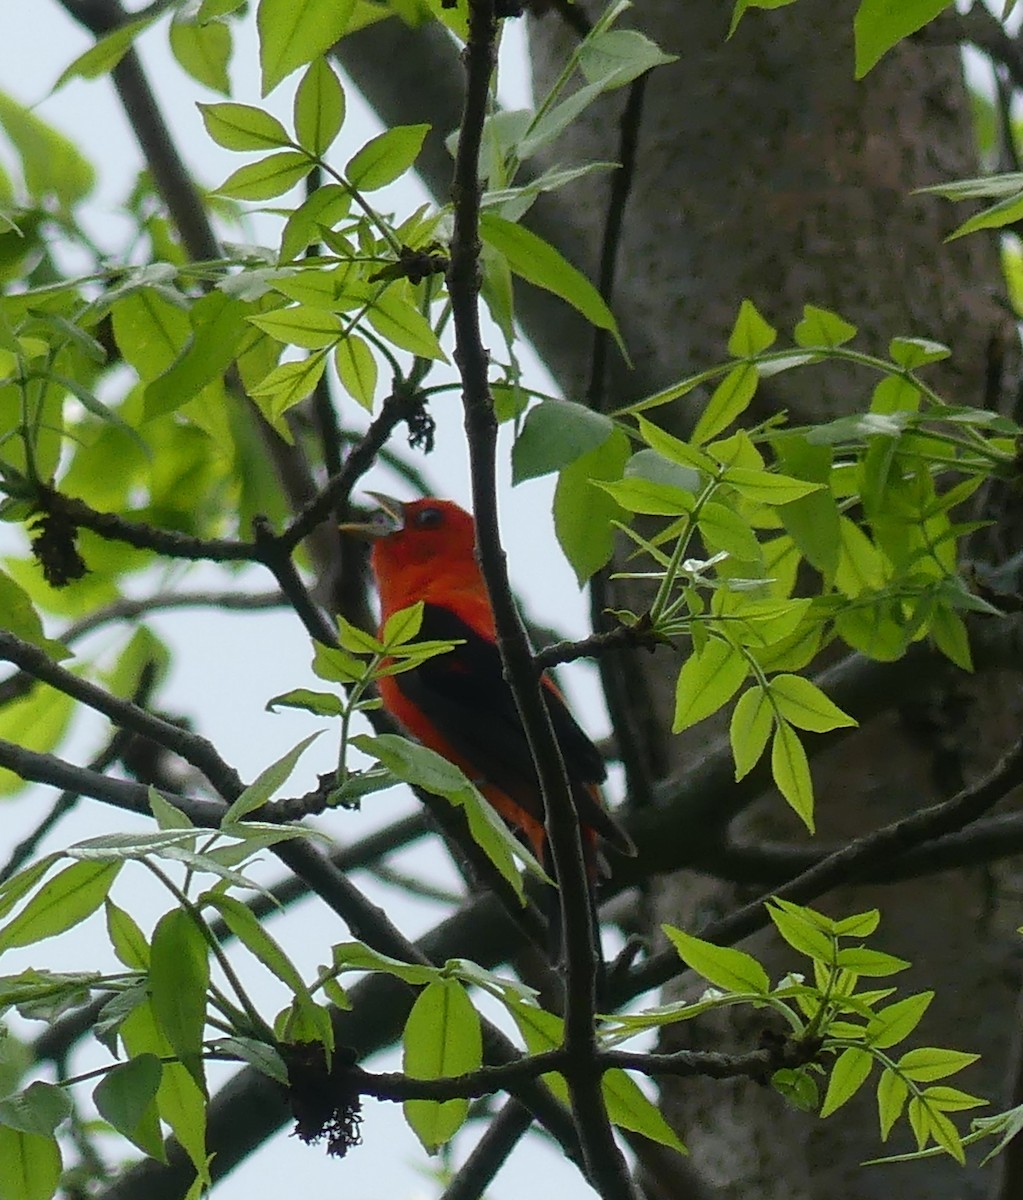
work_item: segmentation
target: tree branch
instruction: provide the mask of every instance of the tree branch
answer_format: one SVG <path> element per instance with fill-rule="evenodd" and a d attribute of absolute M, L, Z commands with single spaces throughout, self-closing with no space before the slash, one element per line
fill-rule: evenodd
<path fill-rule="evenodd" d="M 526 634 L 514 605 L 498 528 L 496 484 L 496 424 L 488 382 L 488 357 L 479 331 L 479 155 L 495 58 L 496 23 L 493 0 L 469 0 L 469 37 L 464 54 L 467 76 L 465 104 L 457 148 L 453 186 L 454 222 L 448 280 L 456 338 L 455 356 L 461 376 L 477 536 L 477 553 L 494 613 L 502 661 L 519 710 L 541 786 L 548 834 L 559 887 L 565 946 L 565 1047 L 569 1057 L 565 1072 L 585 1163 L 600 1193 L 609 1200 L 632 1200 L 634 1193 L 625 1163 L 615 1142 L 604 1104 L 594 1031 L 595 988 L 599 951 L 590 913 L 587 871 L 578 821 Z"/>

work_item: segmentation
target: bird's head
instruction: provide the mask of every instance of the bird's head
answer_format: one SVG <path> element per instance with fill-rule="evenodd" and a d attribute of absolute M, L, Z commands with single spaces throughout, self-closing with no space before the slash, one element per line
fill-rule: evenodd
<path fill-rule="evenodd" d="M 386 609 L 391 608 L 386 593 L 393 587 L 407 590 L 406 603 L 430 590 L 429 585 L 434 577 L 466 575 L 474 580 L 479 576 L 475 556 L 475 526 L 472 516 L 453 501 L 434 498 L 403 502 L 377 492 L 368 492 L 379 506 L 365 521 L 341 524 L 341 530 L 373 542 L 371 563 Z"/>

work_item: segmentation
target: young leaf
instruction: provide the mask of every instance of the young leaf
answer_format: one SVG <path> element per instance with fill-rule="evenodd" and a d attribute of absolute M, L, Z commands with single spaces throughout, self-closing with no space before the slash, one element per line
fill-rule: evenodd
<path fill-rule="evenodd" d="M 916 32 L 950 6 L 952 0 L 900 0 L 896 5 L 889 0 L 861 0 L 854 22 L 855 50 L 855 79 L 862 79 L 883 56 L 900 41 Z"/>
<path fill-rule="evenodd" d="M 455 979 L 437 979 L 427 985 L 419 995 L 408 1018 L 403 1037 L 403 1070 L 414 1079 L 435 1079 L 462 1074 L 476 1069 L 482 1064 L 482 1041 L 480 1019 L 463 986 Z M 449 1141 L 461 1126 L 468 1112 L 468 1099 L 444 1101 L 411 1100 L 404 1103 L 406 1119 L 427 1152 L 432 1154 Z"/>
<path fill-rule="evenodd" d="M 189 912 L 175 908 L 160 919 L 153 933 L 149 978 L 153 1010 L 163 1033 L 178 1058 L 201 1088 L 205 1087 L 201 1054 L 202 1039 L 206 1018 L 207 989 L 209 982 L 208 945 Z"/>
<path fill-rule="evenodd" d="M 506 257 L 513 272 L 529 282 L 560 297 L 585 316 L 594 326 L 610 331 L 624 352 L 624 348 L 615 319 L 597 289 L 550 244 L 522 226 L 485 212 L 480 219 L 480 236 L 484 241 Z"/>
<path fill-rule="evenodd" d="M 376 360 L 364 339 L 350 332 L 337 345 L 334 360 L 339 379 L 345 389 L 366 412 L 372 412 L 376 389 L 378 370 Z"/>
<path fill-rule="evenodd" d="M 729 733 L 735 768 L 735 780 L 740 781 L 757 764 L 762 756 L 773 727 L 774 712 L 766 692 L 758 685 L 747 690 L 738 700 L 732 715 Z"/>
<path fill-rule="evenodd" d="M 733 367 L 715 388 L 707 405 L 701 414 L 693 431 L 692 441 L 695 446 L 703 445 L 734 422 L 747 408 L 755 395 L 758 383 L 758 375 L 754 366 L 745 363 Z"/>
<path fill-rule="evenodd" d="M 317 57 L 309 66 L 297 88 L 294 103 L 294 121 L 297 140 L 301 147 L 316 157 L 321 157 L 334 141 L 342 126 L 345 114 L 345 98 L 341 83 L 325 57 Z"/>
<path fill-rule="evenodd" d="M 230 27 L 226 24 L 218 21 L 205 23 L 176 17 L 172 20 L 169 32 L 169 40 L 172 52 L 179 65 L 194 79 L 205 86 L 224 95 L 230 95 L 231 86 L 228 68 L 232 50 L 232 39 Z"/>
<path fill-rule="evenodd" d="M 843 345 L 856 336 L 857 328 L 835 313 L 809 304 L 804 306 L 804 314 L 794 331 L 794 340 L 798 346 L 806 348 L 823 346 L 834 348 Z"/>
<path fill-rule="evenodd" d="M 107 897 L 105 903 L 107 929 L 112 948 L 120 961 L 130 970 L 148 971 L 150 959 L 150 949 L 147 939 L 132 916 Z"/>
<path fill-rule="evenodd" d="M 292 71 L 322 55 L 345 34 L 356 5 L 356 0 L 303 0 L 300 4 L 293 0 L 259 0 L 257 13 L 262 79 L 262 95 L 266 96 Z"/>
<path fill-rule="evenodd" d="M 947 1049 L 926 1047 L 908 1051 L 897 1062 L 898 1069 L 908 1078 L 916 1082 L 929 1082 L 943 1078 L 958 1072 L 979 1059 L 980 1055 Z"/>
<path fill-rule="evenodd" d="M 121 1134 L 152 1158 L 162 1162 L 166 1160 L 155 1099 L 162 1077 L 162 1064 L 154 1054 L 140 1055 L 112 1068 L 94 1089 L 93 1098 L 100 1115 Z"/>
<path fill-rule="evenodd" d="M 728 352 L 735 358 L 747 358 L 752 357 L 768 349 L 776 339 L 778 333 L 762 316 L 750 300 L 744 298 L 728 341 Z"/>
<path fill-rule="evenodd" d="M 345 706 L 341 699 L 336 694 L 314 691 L 307 689 L 294 689 L 287 693 L 276 696 L 267 701 L 265 707 L 267 711 L 276 712 L 278 708 L 295 708 L 310 712 L 317 716 L 336 717 L 343 714 Z"/>
<path fill-rule="evenodd" d="M 773 900 L 767 903 L 768 914 L 785 941 L 798 951 L 819 962 L 826 964 L 832 963 L 834 955 L 834 947 L 832 939 L 794 906 L 784 906 Z"/>
<path fill-rule="evenodd" d="M 869 1076 L 874 1060 L 868 1051 L 855 1047 L 849 1047 L 840 1054 L 832 1069 L 826 1094 L 819 1115 L 824 1118 L 830 1115 L 852 1098 Z"/>
<path fill-rule="evenodd" d="M 803 481 L 772 472 L 735 467 L 725 471 L 723 481 L 736 489 L 744 498 L 770 505 L 783 505 L 802 498 L 821 489 L 822 484 Z"/>
<path fill-rule="evenodd" d="M 304 739 L 279 759 L 261 772 L 255 781 L 245 789 L 232 804 L 224 816 L 221 826 L 228 826 L 239 821 L 268 802 L 290 777 L 299 759 L 308 747 L 319 735 L 319 731 Z"/>
<path fill-rule="evenodd" d="M 169 1125 L 202 1180 L 211 1184 L 205 1140 L 206 1128 L 206 1100 L 203 1090 L 183 1064 L 173 1061 L 165 1061 L 157 1097 L 157 1107 L 161 1119 Z M 156 1019 L 151 1000 L 146 999 L 133 1007 L 121 1026 L 121 1038 L 128 1053 L 133 1057 L 149 1052 L 161 1059 L 173 1058 L 174 1052 Z"/>
<path fill-rule="evenodd" d="M 728 642 L 718 638 L 709 638 L 702 650 L 693 652 L 683 665 L 676 682 L 676 700 L 672 731 L 678 733 L 712 714 L 727 703 L 743 683 L 749 670 L 749 664 L 745 657 Z"/>
<path fill-rule="evenodd" d="M 781 716 L 797 728 L 814 732 L 826 732 L 837 728 L 855 726 L 857 722 L 839 709 L 817 686 L 807 679 L 791 674 L 774 676 L 769 685 L 771 696 Z"/>
<path fill-rule="evenodd" d="M 418 356 L 443 362 L 448 361 L 437 337 L 427 320 L 416 307 L 400 295 L 398 289 L 391 287 L 375 299 L 367 314 L 369 322 L 382 337 L 396 346 Z"/>
<path fill-rule="evenodd" d="M 342 332 L 339 318 L 333 313 L 309 306 L 295 305 L 248 318 L 249 322 L 278 341 L 312 350 L 321 349 L 338 342 Z"/>
<path fill-rule="evenodd" d="M 786 721 L 782 720 L 777 723 L 772 744 L 772 775 L 779 790 L 810 831 L 814 831 L 812 783 L 806 753 L 796 733 Z"/>
<path fill-rule="evenodd" d="M 0 1192 L 4 1200 L 50 1200 L 56 1191 L 61 1178 L 62 1164 L 60 1149 L 54 1137 L 22 1132 L 0 1124 L 0 1161 L 3 1165 L 2 1188 Z"/>
<path fill-rule="evenodd" d="M 554 510 L 555 530 L 559 544 L 572 567 L 580 586 L 610 560 L 614 546 L 614 528 L 611 522 L 625 520 L 626 514 L 612 497 L 593 486 L 594 481 L 620 479 L 631 452 L 629 440 L 621 430 L 616 429 L 601 445 L 578 458 L 561 471 L 555 491 Z"/>
<path fill-rule="evenodd" d="M 886 1068 L 880 1076 L 877 1087 L 877 1102 L 881 1136 L 882 1141 L 887 1141 L 892 1128 L 904 1109 L 909 1093 L 908 1085 L 905 1078 L 890 1068 Z"/>
<path fill-rule="evenodd" d="M 286 150 L 271 155 L 237 169 L 216 190 L 217 194 L 238 200 L 259 201 L 281 196 L 304 179 L 314 166 L 313 161 L 302 151 Z"/>
<path fill-rule="evenodd" d="M 413 165 L 420 152 L 424 140 L 431 127 L 427 124 L 396 126 L 373 138 L 350 159 L 345 169 L 345 177 L 352 186 L 362 192 L 370 192 L 383 187 L 397 179 Z"/>
<path fill-rule="evenodd" d="M 224 103 L 220 104 L 197 104 L 207 131 L 214 142 L 227 150 L 275 150 L 292 143 L 287 130 L 273 114 L 247 104 Z"/>
<path fill-rule="evenodd" d="M 246 948 L 269 970 L 297 995 L 308 995 L 308 989 L 298 970 L 276 940 L 267 932 L 248 906 L 233 897 L 220 893 L 210 892 L 205 895 L 204 902 L 218 911 L 228 927 Z"/>
<path fill-rule="evenodd" d="M 0 1124 L 30 1134 L 50 1136 L 60 1123 L 72 1113 L 71 1098 L 64 1088 L 37 1080 L 20 1092 L 0 1100 Z"/>
<path fill-rule="evenodd" d="M 859 975 L 870 977 L 884 977 L 901 972 L 911 966 L 909 962 L 876 950 L 863 947 L 850 947 L 839 950 L 837 957 L 837 965 Z"/>
<path fill-rule="evenodd" d="M 602 1086 L 609 1120 L 617 1127 L 635 1132 L 657 1143 L 668 1147 L 684 1155 L 689 1153 L 687 1149 L 656 1106 L 645 1094 L 634 1080 L 622 1070 L 613 1069 L 604 1073 Z"/>
<path fill-rule="evenodd" d="M 692 936 L 666 923 L 662 928 L 683 961 L 712 984 L 728 992 L 767 994 L 770 990 L 770 981 L 765 970 L 758 961 L 745 952 L 729 947 L 721 947 Z"/>
<path fill-rule="evenodd" d="M 62 933 L 83 921 L 101 906 L 122 864 L 118 862 L 81 861 L 73 863 L 51 879 L 0 932 L 0 952 L 16 947 L 30 945 Z"/>
<path fill-rule="evenodd" d="M 559 470 L 602 445 L 614 431 L 614 425 L 608 417 L 573 401 L 548 399 L 530 408 L 512 449 L 512 482 L 516 484 Z"/>
<path fill-rule="evenodd" d="M 887 1049 L 908 1037 L 919 1023 L 934 997 L 934 992 L 929 991 L 907 997 L 877 1011 L 867 1026 L 867 1039 L 869 1044 L 880 1049 Z"/>

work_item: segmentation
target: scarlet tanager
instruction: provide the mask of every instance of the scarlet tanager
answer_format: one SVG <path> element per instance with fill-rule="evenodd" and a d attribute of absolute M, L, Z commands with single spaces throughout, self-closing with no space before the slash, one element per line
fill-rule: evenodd
<path fill-rule="evenodd" d="M 405 503 L 371 492 L 381 507 L 367 523 L 342 525 L 343 529 L 373 540 L 371 564 L 380 596 L 382 626 L 392 614 L 421 600 L 424 604 L 421 639 L 459 640 L 453 651 L 433 657 L 412 670 L 379 679 L 378 687 L 386 709 L 410 735 L 462 769 L 502 818 L 525 836 L 538 860 L 548 865 L 542 794 L 513 694 L 505 679 L 488 595 L 475 555 L 475 526 L 472 516 L 452 501 L 431 498 Z M 544 676 L 544 694 L 581 824 L 591 877 L 596 873 L 598 839 L 624 854 L 635 854 L 632 843 L 603 807 L 599 785 L 607 776 L 602 756 L 571 715 L 557 687 Z"/>

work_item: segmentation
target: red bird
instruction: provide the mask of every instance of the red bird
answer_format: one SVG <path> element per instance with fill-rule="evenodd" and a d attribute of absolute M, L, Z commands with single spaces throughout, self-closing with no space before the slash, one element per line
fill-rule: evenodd
<path fill-rule="evenodd" d="M 475 525 L 471 515 L 451 501 L 431 498 L 405 503 L 371 492 L 381 507 L 369 522 L 342 528 L 373 539 L 371 564 L 381 599 L 381 626 L 395 612 L 423 600 L 422 640 L 458 640 L 461 644 L 409 671 L 381 678 L 378 685 L 385 707 L 409 734 L 462 769 L 502 818 L 525 836 L 538 860 L 548 865 L 542 796 L 527 740 L 511 690 L 504 677 L 492 609 L 475 554 Z M 635 854 L 632 843 L 603 807 L 599 785 L 607 776 L 602 756 L 571 715 L 557 687 L 545 675 L 543 682 L 551 721 L 562 754 L 582 828 L 592 876 L 596 871 L 598 837 L 623 854 Z"/>

